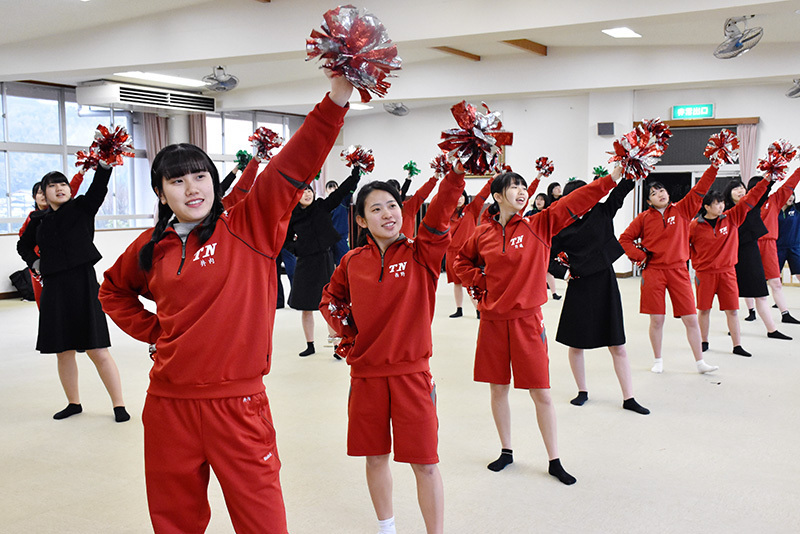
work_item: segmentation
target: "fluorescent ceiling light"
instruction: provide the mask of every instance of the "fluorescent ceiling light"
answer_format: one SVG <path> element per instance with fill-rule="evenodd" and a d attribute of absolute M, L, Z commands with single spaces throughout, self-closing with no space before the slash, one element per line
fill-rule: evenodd
<path fill-rule="evenodd" d="M 617 38 L 639 38 L 642 36 L 629 28 L 625 27 L 619 27 L 615 28 L 607 29 L 602 30 L 602 32 L 612 37 Z"/>
<path fill-rule="evenodd" d="M 363 103 L 357 102 L 350 102 L 350 109 L 355 110 L 364 110 L 373 109 L 373 107 L 369 105 Z"/>
<path fill-rule="evenodd" d="M 146 72 L 138 71 L 130 71 L 128 72 L 124 72 L 114 73 L 115 76 L 125 77 L 145 80 L 169 84 L 186 86 L 191 87 L 204 87 L 208 84 L 200 80 L 179 77 Z"/>

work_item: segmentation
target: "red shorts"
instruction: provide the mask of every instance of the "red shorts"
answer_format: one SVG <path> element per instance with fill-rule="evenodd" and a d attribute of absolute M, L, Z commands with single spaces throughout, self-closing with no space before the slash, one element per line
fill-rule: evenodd
<path fill-rule="evenodd" d="M 154 532 L 203 533 L 210 519 L 210 509 L 207 498 L 209 468 L 213 468 L 221 486 L 234 530 L 241 533 L 287 533 L 284 503 L 279 480 L 280 464 L 267 396 L 264 391 L 251 396 L 214 399 L 177 399 L 148 395 L 143 409 L 145 470 L 148 505 Z"/>
<path fill-rule="evenodd" d="M 781 278 L 781 274 L 778 262 L 778 257 L 776 241 L 772 239 L 759 239 L 758 244 L 766 279 L 768 280 L 776 278 Z"/>
<path fill-rule="evenodd" d="M 737 280 L 735 270 L 731 269 L 729 272 L 711 273 L 695 272 L 695 280 L 697 292 L 697 310 L 711 310 L 715 294 L 718 300 L 720 310 L 739 310 L 739 296 Z"/>
<path fill-rule="evenodd" d="M 411 374 L 385 377 L 363 378 L 352 377 L 348 405 L 348 421 L 347 454 L 351 456 L 373 456 L 389 454 L 392 449 L 392 437 L 394 441 L 394 460 L 398 462 L 421 464 L 438 464 L 438 418 L 436 412 L 436 393 L 434 381 L 429 370 Z"/>
<path fill-rule="evenodd" d="M 520 389 L 545 389 L 550 387 L 549 378 L 549 363 L 546 334 L 541 309 L 537 309 L 534 314 L 510 320 L 488 320 L 481 317 L 477 343 L 474 371 L 474 381 L 495 384 L 510 384 L 513 370 L 514 387 Z"/>
<path fill-rule="evenodd" d="M 688 271 L 685 267 L 678 269 L 645 269 L 642 274 L 640 301 L 640 313 L 654 315 L 666 315 L 665 293 L 668 289 L 673 311 L 673 317 L 679 317 L 690 315 L 696 315 L 694 295 Z"/>

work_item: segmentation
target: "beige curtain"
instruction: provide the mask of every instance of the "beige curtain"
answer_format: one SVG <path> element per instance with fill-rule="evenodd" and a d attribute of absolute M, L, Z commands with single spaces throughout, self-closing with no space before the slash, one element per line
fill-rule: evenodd
<path fill-rule="evenodd" d="M 189 115 L 189 137 L 190 143 L 200 147 L 203 151 L 207 151 L 206 117 L 204 113 L 193 113 Z"/>
<path fill-rule="evenodd" d="M 144 119 L 145 139 L 147 155 L 151 168 L 154 159 L 160 150 L 169 144 L 168 137 L 168 121 L 166 117 L 161 117 L 152 113 L 143 113 Z"/>
<path fill-rule="evenodd" d="M 741 124 L 737 126 L 737 133 L 740 143 L 740 152 L 739 161 L 741 178 L 743 183 L 747 184 L 749 180 L 753 175 L 755 170 L 756 158 L 757 124 Z"/>

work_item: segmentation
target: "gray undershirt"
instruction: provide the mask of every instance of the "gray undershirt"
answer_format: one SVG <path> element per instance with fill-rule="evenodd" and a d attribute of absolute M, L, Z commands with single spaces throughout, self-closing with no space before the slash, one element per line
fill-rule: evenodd
<path fill-rule="evenodd" d="M 191 231 L 200 223 L 182 223 L 176 222 L 172 225 L 175 231 L 184 244 L 186 241 L 187 237 Z"/>

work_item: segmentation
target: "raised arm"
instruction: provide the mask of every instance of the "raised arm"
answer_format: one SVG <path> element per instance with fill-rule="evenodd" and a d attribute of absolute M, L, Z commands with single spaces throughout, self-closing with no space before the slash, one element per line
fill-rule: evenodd
<path fill-rule="evenodd" d="M 469 205 L 465 209 L 465 215 L 471 215 L 477 223 L 481 210 L 489 197 L 491 189 L 491 185 L 494 179 L 494 176 L 489 178 L 486 183 L 477 195 L 472 200 Z"/>
<path fill-rule="evenodd" d="M 107 194 L 108 190 L 108 185 L 112 171 L 112 167 L 101 161 L 98 165 L 96 169 L 91 183 L 84 197 L 86 205 L 92 214 L 96 214 L 102 205 Z"/>
<path fill-rule="evenodd" d="M 435 186 L 438 180 L 438 176 L 434 174 L 428 181 L 419 188 L 411 198 L 404 202 L 403 213 L 404 219 L 408 215 L 412 216 L 416 215 L 422 205 Z"/>
<path fill-rule="evenodd" d="M 83 182 L 85 173 L 85 169 L 81 168 L 73 177 L 70 182 L 71 195 L 73 197 L 77 196 L 79 189 Z"/>
<path fill-rule="evenodd" d="M 678 211 L 684 218 L 691 219 L 695 216 L 702 206 L 702 199 L 709 190 L 716 178 L 718 171 L 718 167 L 713 163 L 704 173 L 700 180 L 695 185 L 686 195 L 686 196 L 675 204 Z"/>
<path fill-rule="evenodd" d="M 451 238 L 449 230 L 450 218 L 456 207 L 465 185 L 463 169 L 460 173 L 453 169 L 445 177 L 441 183 L 438 191 L 432 200 L 425 215 L 420 224 L 415 242 L 419 257 L 428 267 L 437 278 L 441 268 L 441 262 Z"/>
<path fill-rule="evenodd" d="M 616 213 L 622 206 L 627 196 L 635 187 L 635 181 L 626 179 L 619 182 L 615 188 L 611 192 L 606 200 L 603 204 L 604 208 L 610 217 L 614 217 Z"/>
<path fill-rule="evenodd" d="M 743 224 L 747 215 L 752 209 L 757 208 L 762 197 L 766 197 L 765 193 L 770 183 L 768 179 L 764 178 L 757 183 L 734 207 L 727 211 L 727 215 L 731 218 L 731 222 L 737 226 Z"/>
<path fill-rule="evenodd" d="M 341 185 L 323 200 L 322 206 L 326 211 L 331 212 L 340 205 L 347 196 L 352 194 L 358 186 L 361 175 L 360 170 L 357 166 L 354 166 L 349 177 L 343 181 Z"/>
<path fill-rule="evenodd" d="M 800 181 L 800 168 L 799 166 L 786 181 L 773 195 L 769 197 L 769 200 L 773 202 L 778 206 L 777 211 L 784 205 L 789 198 Z"/>
<path fill-rule="evenodd" d="M 232 169 L 220 183 L 220 190 L 221 194 L 225 195 L 226 191 L 228 190 L 235 180 L 238 173 L 239 169 L 238 165 Z"/>

